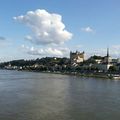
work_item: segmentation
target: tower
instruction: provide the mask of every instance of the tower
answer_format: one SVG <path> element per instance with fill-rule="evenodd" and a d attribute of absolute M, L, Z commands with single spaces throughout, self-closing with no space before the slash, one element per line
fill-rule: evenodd
<path fill-rule="evenodd" d="M 70 52 L 70 58 L 71 64 L 76 64 L 80 63 L 84 61 L 84 54 L 85 54 L 83 50 L 83 52 L 79 52 L 78 51 L 74 52 Z"/>
<path fill-rule="evenodd" d="M 111 63 L 112 59 L 110 56 L 109 52 L 109 48 L 107 48 L 107 54 L 104 58 L 104 63 L 108 64 Z"/>
<path fill-rule="evenodd" d="M 109 48 L 107 48 L 107 57 L 109 57 Z"/>

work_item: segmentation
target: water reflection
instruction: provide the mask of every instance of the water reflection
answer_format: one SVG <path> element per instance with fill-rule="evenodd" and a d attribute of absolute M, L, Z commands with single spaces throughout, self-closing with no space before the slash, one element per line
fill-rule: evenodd
<path fill-rule="evenodd" d="M 111 120 L 116 119 L 114 120 L 120 119 L 120 93 L 119 95 L 120 87 L 120 81 L 115 81 L 98 79 L 88 78 L 84 78 L 73 76 L 60 75 L 40 73 L 25 72 L 11 71 L 0 71 L 0 120 L 102 120 Z"/>

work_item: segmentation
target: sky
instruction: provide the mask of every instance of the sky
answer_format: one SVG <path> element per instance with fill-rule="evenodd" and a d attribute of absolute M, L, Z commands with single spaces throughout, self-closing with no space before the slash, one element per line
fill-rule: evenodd
<path fill-rule="evenodd" d="M 110 50 L 110 55 L 113 57 L 119 58 L 120 56 L 120 0 L 67 0 L 63 1 L 59 0 L 10 0 L 12 1 L 4 0 L 0 0 L 0 62 L 12 60 L 17 59 L 34 59 L 44 57 L 69 57 L 69 52 L 78 50 L 79 52 L 85 51 L 86 58 L 93 54 L 99 55 L 105 55 L 108 46 Z"/>

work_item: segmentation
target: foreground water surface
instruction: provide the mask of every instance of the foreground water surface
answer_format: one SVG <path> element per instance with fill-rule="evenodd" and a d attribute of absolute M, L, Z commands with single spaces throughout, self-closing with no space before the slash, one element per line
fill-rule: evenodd
<path fill-rule="evenodd" d="M 108 80 L 102 79 L 88 78 L 84 78 L 73 76 L 62 75 L 56 74 L 50 74 L 30 72 L 10 71 L 0 70 L 0 120 L 120 120 L 120 81 Z"/>

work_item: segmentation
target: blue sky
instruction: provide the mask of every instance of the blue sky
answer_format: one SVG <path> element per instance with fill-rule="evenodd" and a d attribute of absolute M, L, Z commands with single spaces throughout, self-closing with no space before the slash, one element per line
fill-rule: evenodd
<path fill-rule="evenodd" d="M 103 55 L 106 51 L 106 47 L 110 47 L 111 56 L 120 57 L 120 18 L 120 0 L 67 0 L 63 1 L 57 0 L 15 0 L 10 1 L 6 0 L 1 0 L 0 3 L 0 55 L 1 61 L 6 61 L 14 59 L 31 59 L 40 57 L 51 56 L 68 56 L 70 50 L 74 51 L 75 50 L 83 51 L 84 50 L 87 56 L 94 54 L 99 54 Z M 47 38 L 43 36 L 38 38 L 38 33 L 40 34 L 42 30 L 39 25 L 41 23 L 34 21 L 39 27 L 35 26 L 36 27 L 34 30 L 31 26 L 30 20 L 35 19 L 27 15 L 30 17 L 29 21 L 24 21 L 24 19 L 17 18 L 21 15 L 26 16 L 28 11 L 32 11 L 36 15 L 38 9 L 46 11 L 49 15 L 56 14 L 62 17 L 59 23 L 61 26 L 61 22 L 65 27 L 58 29 L 60 25 L 55 26 L 55 33 L 53 33 L 53 28 L 49 34 L 53 40 L 52 42 Z M 33 39 L 25 39 L 29 35 Z M 48 27 L 43 30 L 46 34 L 46 29 L 48 32 Z M 60 38 L 53 37 L 52 35 L 58 36 Z M 51 19 L 56 22 L 51 15 Z M 59 34 L 59 30 L 61 30 L 62 34 Z M 69 33 L 65 33 L 64 29 L 65 30 Z M 17 19 L 13 19 L 14 16 Z M 41 20 L 41 18 L 37 19 Z M 37 33 L 36 29 L 38 29 Z M 61 38 L 61 42 L 60 39 L 58 39 Z M 51 26 L 50 29 L 51 30 Z"/>

